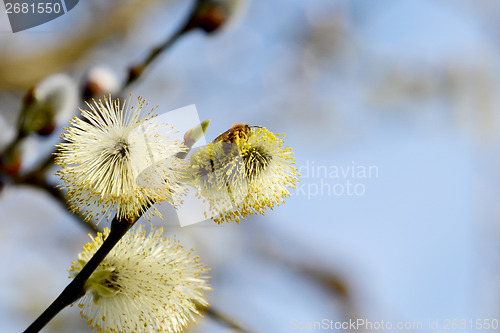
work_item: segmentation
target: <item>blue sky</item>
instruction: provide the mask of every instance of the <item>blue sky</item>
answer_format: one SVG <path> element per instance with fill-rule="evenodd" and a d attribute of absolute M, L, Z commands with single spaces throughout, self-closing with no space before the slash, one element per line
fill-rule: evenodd
<path fill-rule="evenodd" d="M 498 36 L 492 16 L 500 10 L 495 2 L 483 2 L 481 6 L 469 1 L 406 0 L 402 1 L 253 0 L 239 21 L 218 35 L 207 37 L 197 31 L 177 43 L 172 50 L 159 60 L 146 79 L 132 89 L 163 112 L 195 103 L 201 119 L 212 119 L 207 135 L 210 140 L 238 121 L 267 127 L 272 131 L 287 133 L 286 143 L 294 149 L 298 167 L 310 165 L 344 168 L 353 165 L 378 167 L 377 178 L 302 177 L 302 190 L 325 184 L 332 186 L 350 181 L 366 189 L 360 196 L 314 194 L 294 191 L 284 204 L 262 217 L 252 218 L 237 225 L 166 228 L 195 248 L 212 269 L 214 291 L 210 295 L 213 305 L 247 324 L 254 332 L 291 332 L 290 321 L 342 320 L 341 304 L 314 281 L 292 269 L 291 263 L 306 264 L 342 276 L 351 289 L 358 316 L 372 320 L 411 321 L 492 318 L 498 315 L 498 268 L 499 134 Z M 10 189 L 0 202 L 7 221 L 26 221 L 8 225 L 5 241 L 0 242 L 2 263 L 11 263 L 12 269 L 1 276 L 2 313 L 19 316 L 0 320 L 0 331 L 21 330 L 32 317 L 20 314 L 27 306 L 10 307 L 20 289 L 5 289 L 22 275 L 45 269 L 44 281 L 51 285 L 37 296 L 42 307 L 67 283 L 65 270 L 87 237 L 58 207 L 51 207 L 50 199 L 25 190 Z M 70 73 L 76 76 L 87 64 L 106 64 L 120 75 L 126 65 L 142 57 L 148 47 L 164 38 L 179 21 L 179 13 L 187 10 L 186 3 L 175 2 L 169 7 L 158 6 L 147 14 L 123 45 L 104 46 Z M 25 34 L 15 42 L 22 46 L 36 36 L 49 39 L 64 38 L 57 33 Z M 210 320 L 202 320 L 198 328 L 200 332 L 224 332 L 224 328 Z M 48 32 L 69 24 L 68 14 L 45 28 Z M 25 236 L 28 226 L 45 231 L 42 236 Z M 35 266 L 45 258 L 58 258 L 43 268 Z M 22 209 L 28 201 L 39 221 Z M 69 324 L 78 315 L 67 310 Z M 72 15 L 85 10 L 80 4 Z"/>

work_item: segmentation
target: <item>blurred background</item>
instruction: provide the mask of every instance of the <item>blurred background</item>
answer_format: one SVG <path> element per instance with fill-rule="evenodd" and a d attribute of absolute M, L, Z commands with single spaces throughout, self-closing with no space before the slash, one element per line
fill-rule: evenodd
<path fill-rule="evenodd" d="M 237 122 L 263 126 L 274 132 L 286 133 L 286 144 L 294 148 L 301 181 L 284 204 L 265 214 L 234 224 L 217 225 L 209 221 L 181 228 L 172 209 L 163 207 L 168 216 L 154 225 L 163 225 L 170 236 L 176 235 L 186 247 L 193 247 L 210 269 L 212 291 L 207 296 L 214 309 L 249 332 L 293 332 L 324 319 L 340 322 L 359 319 L 409 324 L 407 331 L 430 332 L 428 321 L 438 321 L 442 330 L 447 320 L 500 319 L 500 227 L 500 48 L 500 2 L 493 0 L 307 0 L 252 0 L 228 15 L 230 20 L 211 35 L 199 29 L 182 36 L 152 64 L 142 76 L 123 93 L 141 95 L 161 113 L 195 103 L 200 119 L 211 119 L 206 138 L 210 140 Z M 16 123 L 27 90 L 53 73 L 67 73 L 80 92 L 88 82 L 89 73 L 97 68 L 105 92 L 113 92 L 127 77 L 129 68 L 145 58 L 150 49 L 172 36 L 189 14 L 193 1 L 171 0 L 87 0 L 54 21 L 13 35 L 4 9 L 0 17 L 0 147 L 6 147 L 14 139 Z M 0 332 L 21 332 L 51 303 L 69 281 L 66 271 L 88 239 L 89 230 L 67 211 L 56 197 L 37 186 L 18 184 L 4 176 L 0 199 Z M 50 154 L 65 123 L 60 122 L 51 136 L 30 135 L 22 145 L 20 175 L 27 174 Z M 89 332 L 76 308 L 65 308 L 43 332 Z M 206 314 L 188 332 L 237 332 L 224 321 Z M 49 185 L 61 184 L 57 176 L 47 176 Z M 477 331 L 469 325 L 462 332 Z"/>

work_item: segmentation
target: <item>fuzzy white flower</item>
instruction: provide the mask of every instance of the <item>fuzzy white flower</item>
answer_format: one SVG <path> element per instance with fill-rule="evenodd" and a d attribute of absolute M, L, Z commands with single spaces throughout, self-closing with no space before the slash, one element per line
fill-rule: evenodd
<path fill-rule="evenodd" d="M 85 284 L 86 294 L 78 301 L 82 316 L 87 320 L 88 325 L 100 332 L 181 332 L 191 321 L 195 321 L 194 315 L 199 313 L 194 302 L 209 306 L 202 293 L 211 289 L 206 281 L 207 277 L 203 275 L 207 270 L 204 265 L 199 262 L 199 258 L 183 248 L 181 244 L 163 238 L 162 229 L 152 230 L 147 237 L 141 225 L 128 232 L 104 259 Z M 77 275 L 101 245 L 109 233 L 109 229 L 105 229 L 104 234 L 100 233 L 86 245 L 77 262 L 73 262 L 70 272 L 72 277 Z"/>
<path fill-rule="evenodd" d="M 147 103 L 139 96 L 137 105 L 131 107 L 126 103 L 121 104 L 119 100 L 114 100 L 110 98 L 87 105 L 91 110 L 81 110 L 83 119 L 75 117 L 70 121 L 71 125 L 61 137 L 67 141 L 58 145 L 59 151 L 55 161 L 64 168 L 57 173 L 66 183 L 68 201 L 73 212 L 80 212 L 86 219 L 106 217 L 108 219 L 116 213 L 119 218 L 139 218 L 152 204 L 165 200 L 175 203 L 182 192 L 182 188 L 179 183 L 184 162 L 174 156 L 185 149 L 179 141 L 170 137 L 172 130 L 165 125 L 156 123 L 152 120 L 155 116 L 145 110 Z M 147 217 L 159 213 L 153 205 L 152 212 Z"/>
<path fill-rule="evenodd" d="M 192 155 L 190 160 L 191 164 L 188 173 L 188 182 L 197 189 L 198 195 L 208 201 L 210 208 L 210 212 L 205 212 L 206 217 L 218 215 L 214 218 L 214 222 L 234 221 L 239 222 L 240 218 L 244 218 L 251 214 L 264 214 L 265 210 L 283 202 L 285 197 L 291 195 L 286 187 L 294 187 L 298 176 L 292 149 L 284 145 L 280 134 L 274 134 L 265 128 L 252 128 L 247 125 L 235 124 L 233 128 L 222 134 L 206 147 L 202 148 Z"/>

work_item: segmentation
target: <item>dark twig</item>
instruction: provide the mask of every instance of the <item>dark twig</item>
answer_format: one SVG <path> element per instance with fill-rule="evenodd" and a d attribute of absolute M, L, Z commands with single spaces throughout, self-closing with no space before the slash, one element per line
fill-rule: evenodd
<path fill-rule="evenodd" d="M 33 333 L 38 332 L 58 313 L 64 308 L 74 302 L 85 294 L 84 285 L 93 272 L 126 232 L 132 227 L 139 218 L 132 220 L 118 220 L 116 216 L 111 223 L 111 229 L 110 233 L 102 245 L 71 283 L 62 292 L 56 299 L 28 328 L 24 333 Z M 54 188 L 45 183 L 42 177 L 35 177 L 36 174 L 31 178 L 24 179 L 25 182 L 45 189 L 55 197 L 64 202 L 66 201 L 62 193 L 58 188 Z M 208 125 L 208 120 L 199 125 L 199 129 L 194 128 L 187 132 L 186 138 L 191 138 L 195 141 L 199 139 L 199 135 L 204 133 Z M 205 312 L 216 318 L 222 318 L 227 324 L 232 323 L 228 318 L 210 310 Z M 90 224 L 86 226 L 94 229 L 98 231 L 94 225 Z M 142 211 L 145 211 L 150 207 L 146 205 Z M 239 328 L 234 322 L 231 327 Z M 247 331 L 240 329 L 242 333 Z"/>
<path fill-rule="evenodd" d="M 30 185 L 43 190 L 49 194 L 60 203 L 60 204 L 69 209 L 69 205 L 67 200 L 60 188 L 52 186 L 45 181 L 44 177 L 34 177 L 30 178 L 23 178 L 21 183 L 16 181 L 19 184 L 23 184 Z M 90 221 L 87 221 L 80 213 L 76 213 L 77 217 L 77 221 L 86 228 L 94 235 L 98 232 L 100 232 L 99 228 L 95 224 Z"/>
<path fill-rule="evenodd" d="M 122 92 L 133 83 L 138 80 L 147 68 L 147 67 L 151 65 L 155 59 L 171 46 L 176 41 L 183 35 L 193 29 L 194 27 L 190 26 L 189 21 L 179 29 L 170 37 L 166 41 L 152 49 L 149 53 L 145 60 L 140 63 L 133 66 L 129 69 L 129 75 L 122 88 Z"/>
<path fill-rule="evenodd" d="M 48 308 L 23 332 L 26 333 L 33 333 L 38 332 L 56 315 L 63 309 L 77 300 L 85 294 L 85 290 L 84 287 L 85 283 L 106 256 L 118 242 L 122 237 L 134 224 L 137 220 L 119 220 L 115 217 L 111 225 L 111 229 L 110 233 L 101 246 L 79 273 Z"/>
<path fill-rule="evenodd" d="M 129 75 L 122 88 L 122 94 L 126 88 L 139 79 L 146 69 L 153 63 L 155 59 L 170 47 L 177 40 L 186 33 L 198 28 L 208 33 L 215 32 L 218 28 L 224 24 L 227 19 L 227 14 L 219 4 L 213 1 L 207 0 L 196 0 L 189 14 L 184 22 L 176 32 L 162 43 L 151 50 L 146 58 L 142 62 L 132 66 L 129 70 Z"/>

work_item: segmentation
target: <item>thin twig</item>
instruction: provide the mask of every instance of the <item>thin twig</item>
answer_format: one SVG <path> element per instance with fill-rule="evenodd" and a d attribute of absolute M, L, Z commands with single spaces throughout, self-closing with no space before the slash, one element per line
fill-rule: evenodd
<path fill-rule="evenodd" d="M 223 314 L 212 306 L 206 307 L 208 306 L 204 306 L 197 302 L 195 302 L 198 310 L 201 313 L 206 315 L 230 328 L 234 329 L 236 331 L 244 333 L 248 333 L 252 332 L 248 330 L 243 328 L 232 319 L 228 316 Z"/>
<path fill-rule="evenodd" d="M 323 288 L 337 300 L 339 301 L 339 309 L 344 321 L 348 321 L 359 317 L 358 307 L 352 294 L 353 290 L 349 282 L 343 274 L 339 272 L 335 272 L 330 269 L 319 268 L 309 263 L 304 263 L 287 257 L 270 247 L 266 247 L 259 250 L 265 257 L 290 269 L 301 275 L 303 275 Z M 305 247 L 289 239 L 283 238 L 285 236 L 281 235 L 281 243 L 288 244 L 295 248 L 303 248 L 302 252 L 307 253 Z M 308 257 L 316 257 L 309 253 Z M 262 237 L 262 233 L 259 233 L 260 237 Z"/>
<path fill-rule="evenodd" d="M 187 32 L 199 28 L 208 33 L 211 33 L 217 30 L 227 19 L 227 13 L 224 13 L 219 4 L 214 4 L 213 1 L 207 0 L 196 0 L 189 14 L 184 22 L 178 30 L 170 37 L 161 44 L 151 50 L 144 61 L 130 68 L 128 78 L 123 85 L 122 92 L 142 75 L 146 68 L 150 66 L 157 57 L 171 46 L 176 41 Z"/>
<path fill-rule="evenodd" d="M 164 52 L 182 36 L 187 33 L 195 29 L 200 28 L 208 33 L 215 31 L 223 22 L 205 22 L 203 16 L 205 11 L 212 9 L 213 4 L 207 0 L 196 0 L 189 14 L 179 29 L 170 37 L 162 43 L 151 50 L 146 58 L 142 62 L 131 67 L 129 71 L 129 75 L 122 88 L 122 94 L 126 88 L 139 79 L 146 69 L 153 63 L 156 58 Z M 206 23 L 211 23 L 212 25 L 208 24 Z"/>
<path fill-rule="evenodd" d="M 110 233 L 101 246 L 79 273 L 53 302 L 24 332 L 27 333 L 34 333 L 38 332 L 53 318 L 63 309 L 77 300 L 85 294 L 84 284 L 106 256 L 113 248 L 127 231 L 134 225 L 137 219 L 131 220 L 118 220 L 116 216 L 112 221 Z M 193 29 L 191 21 L 194 11 L 193 10 L 184 26 L 162 44 L 152 50 L 143 63 L 135 66 L 130 70 L 130 74 L 128 80 L 124 83 L 122 91 L 139 78 L 147 67 L 162 53 L 179 38 L 185 33 Z M 24 177 L 18 179 L 25 183 L 37 186 L 44 189 L 61 202 L 68 204 L 60 189 L 49 186 L 44 179 L 45 171 L 53 164 L 54 158 L 54 154 L 52 154 L 34 170 Z M 205 309 L 204 312 L 229 326 L 242 332 L 247 332 L 228 318 L 211 309 L 209 310 Z M 95 232 L 97 228 L 91 224 L 84 224 Z"/>
<path fill-rule="evenodd" d="M 192 25 L 192 17 L 195 10 L 194 8 L 188 17 L 185 23 L 174 35 L 170 37 L 163 43 L 151 50 L 146 58 L 142 63 L 132 66 L 129 72 L 129 77 L 124 83 L 121 89 L 122 92 L 129 86 L 141 77 L 146 68 L 150 66 L 156 58 L 164 52 L 176 41 L 183 35 L 196 27 Z M 55 157 L 55 150 L 50 153 L 50 154 L 38 167 L 22 178 L 20 182 L 25 178 L 30 178 L 34 176 L 39 176 L 44 173 L 51 165 L 52 167 Z M 11 144 L 13 146 L 17 146 L 26 135 L 22 136 L 19 135 Z"/>
<path fill-rule="evenodd" d="M 56 315 L 63 309 L 77 300 L 85 294 L 85 290 L 84 287 L 85 283 L 106 256 L 113 248 L 127 231 L 134 225 L 137 220 L 119 220 L 115 217 L 112 222 L 110 233 L 101 246 L 79 273 L 48 308 L 23 332 L 26 333 L 34 333 L 38 332 Z"/>
<path fill-rule="evenodd" d="M 116 216 L 111 223 L 111 232 L 98 250 L 75 278 L 63 291 L 56 299 L 28 328 L 24 333 L 33 333 L 38 332 L 56 315 L 64 308 L 74 302 L 85 294 L 84 285 L 87 280 L 102 261 L 123 236 L 135 223 L 139 218 L 132 220 L 119 220 Z M 59 189 L 50 186 L 40 177 L 35 173 L 32 178 L 24 179 L 24 182 L 43 188 L 61 201 L 67 203 L 62 193 Z M 218 318 L 224 319 L 228 323 L 232 323 L 229 319 L 213 311 L 206 311 L 206 313 Z M 208 125 L 208 121 L 204 121 L 205 126 L 200 125 L 203 133 Z M 88 227 L 97 229 L 94 225 L 89 223 Z M 142 211 L 146 211 L 150 205 L 143 207 Z M 235 323 L 231 327 L 240 328 Z M 242 333 L 247 331 L 240 329 Z M 194 133 L 192 131 L 187 133 Z"/>
<path fill-rule="evenodd" d="M 15 138 L 5 147 L 3 151 L 0 155 L 6 156 L 17 147 L 20 143 L 26 136 L 27 135 L 18 130 Z"/>
<path fill-rule="evenodd" d="M 147 68 L 152 64 L 154 60 L 171 46 L 176 41 L 183 35 L 194 28 L 189 24 L 190 20 L 188 19 L 186 23 L 164 42 L 151 50 L 145 60 L 140 63 L 133 66 L 129 69 L 129 75 L 122 88 L 122 92 L 133 83 L 138 80 Z"/>
<path fill-rule="evenodd" d="M 66 208 L 70 208 L 67 200 L 60 188 L 52 186 L 46 182 L 43 178 L 33 178 L 29 179 L 25 179 L 22 183 L 17 184 L 23 184 L 30 185 L 45 191 L 53 197 L 58 202 Z M 89 230 L 94 235 L 101 231 L 95 224 L 90 221 L 87 221 L 81 214 L 77 212 L 77 221 L 83 226 Z"/>

